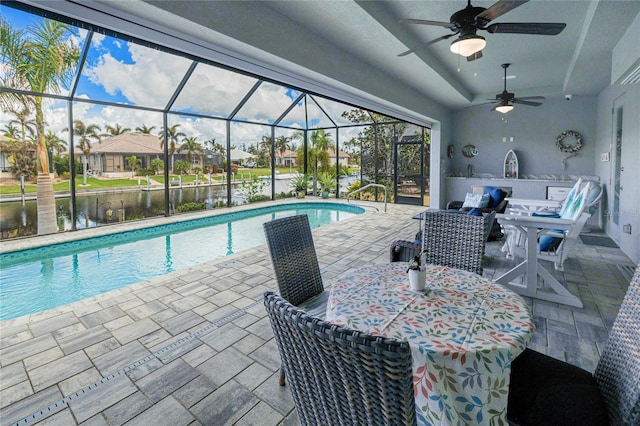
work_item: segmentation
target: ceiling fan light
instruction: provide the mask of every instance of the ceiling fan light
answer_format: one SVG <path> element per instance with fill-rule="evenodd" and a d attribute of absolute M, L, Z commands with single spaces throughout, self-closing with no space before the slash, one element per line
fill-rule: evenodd
<path fill-rule="evenodd" d="M 450 51 L 455 54 L 458 54 L 464 57 L 468 57 L 482 50 L 486 45 L 486 41 L 484 37 L 473 34 L 460 37 L 451 43 L 450 47 Z"/>
<path fill-rule="evenodd" d="M 513 110 L 514 108 L 514 106 L 508 103 L 502 103 L 496 107 L 495 106 L 495 110 L 503 114 L 505 114 Z"/>

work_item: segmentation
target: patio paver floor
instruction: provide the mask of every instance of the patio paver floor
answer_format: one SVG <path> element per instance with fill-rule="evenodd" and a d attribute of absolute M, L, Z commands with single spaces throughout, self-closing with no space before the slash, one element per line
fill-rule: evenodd
<path fill-rule="evenodd" d="M 299 425 L 288 387 L 278 387 L 280 359 L 262 303 L 264 291 L 277 289 L 266 245 L 258 247 L 68 305 L 0 323 L 0 423 L 82 425 L 160 424 L 173 425 Z M 529 347 L 593 371 L 628 284 L 615 264 L 632 262 L 617 248 L 584 245 L 579 240 L 562 273 L 552 272 L 585 302 L 582 309 L 527 298 L 537 329 Z M 419 226 L 411 217 L 425 207 L 389 204 L 387 213 L 368 209 L 366 214 L 312 230 L 325 286 L 345 271 L 363 264 L 389 262 L 389 246 L 394 239 L 412 239 Z M 493 278 L 515 265 L 515 261 L 506 261 L 500 250 L 502 242 L 489 242 L 484 275 Z"/>

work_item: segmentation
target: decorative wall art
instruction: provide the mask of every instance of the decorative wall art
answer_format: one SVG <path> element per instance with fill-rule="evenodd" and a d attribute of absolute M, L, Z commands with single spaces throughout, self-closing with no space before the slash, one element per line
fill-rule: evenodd
<path fill-rule="evenodd" d="M 567 154 L 562 158 L 561 163 L 562 161 L 563 171 L 566 167 L 566 160 L 577 153 L 581 149 L 583 144 L 582 140 L 582 136 L 576 131 L 571 130 L 567 131 L 563 131 L 556 139 L 556 145 L 560 151 Z M 568 138 L 575 139 L 575 144 L 572 145 L 570 141 L 564 141 Z"/>
<path fill-rule="evenodd" d="M 476 146 L 471 144 L 466 144 L 462 149 L 462 153 L 465 157 L 470 158 L 474 157 L 474 156 L 478 155 L 478 150 Z"/>

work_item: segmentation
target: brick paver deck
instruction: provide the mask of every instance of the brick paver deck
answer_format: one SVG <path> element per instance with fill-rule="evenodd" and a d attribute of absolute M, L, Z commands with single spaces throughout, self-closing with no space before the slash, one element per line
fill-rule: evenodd
<path fill-rule="evenodd" d="M 288 387 L 278 387 L 279 356 L 262 303 L 264 291 L 277 289 L 266 245 L 258 247 L 68 305 L 0 323 L 0 423 L 74 425 L 193 425 L 299 425 Z M 593 371 L 628 284 L 615 264 L 632 262 L 617 249 L 579 244 L 566 264 L 564 273 L 555 272 L 574 294 L 579 294 L 585 306 L 581 309 L 529 299 L 537 329 L 529 346 Z M 389 245 L 395 238 L 412 239 L 419 226 L 411 217 L 425 207 L 389 204 L 387 213 L 368 207 L 366 214 L 312 230 L 325 285 L 329 287 L 335 277 L 357 265 L 389 262 Z M 506 260 L 500 251 L 500 241 L 488 244 L 485 276 L 494 277 L 515 264 Z"/>

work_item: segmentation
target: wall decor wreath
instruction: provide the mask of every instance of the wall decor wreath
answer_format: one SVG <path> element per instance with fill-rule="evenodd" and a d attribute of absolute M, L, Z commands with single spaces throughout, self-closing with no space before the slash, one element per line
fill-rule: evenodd
<path fill-rule="evenodd" d="M 570 130 L 571 131 L 563 131 L 556 139 L 556 145 L 561 152 L 573 154 L 580 150 L 582 146 L 582 136 L 578 132 Z M 576 145 L 567 145 L 563 143 L 564 139 L 569 136 L 576 139 Z"/>

